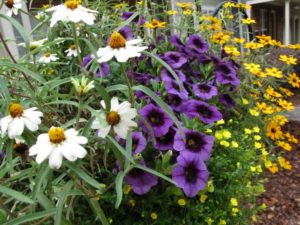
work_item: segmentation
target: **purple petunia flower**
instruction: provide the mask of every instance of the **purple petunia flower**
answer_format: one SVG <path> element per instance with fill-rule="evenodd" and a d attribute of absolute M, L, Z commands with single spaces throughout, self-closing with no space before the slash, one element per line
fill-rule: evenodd
<path fill-rule="evenodd" d="M 155 148 L 159 150 L 168 150 L 173 149 L 174 139 L 175 134 L 176 132 L 174 128 L 172 127 L 171 126 L 167 134 L 164 135 L 156 138 L 156 143 L 154 145 Z"/>
<path fill-rule="evenodd" d="M 170 42 L 173 46 L 179 48 L 177 49 L 184 48 L 185 48 L 185 46 L 182 41 L 181 42 L 180 36 L 175 34 L 176 35 L 172 35 L 170 38 Z"/>
<path fill-rule="evenodd" d="M 215 71 L 215 75 L 218 82 L 222 84 L 230 84 L 236 87 L 237 86 L 240 84 L 240 80 L 238 79 L 236 75 L 236 71 L 227 63 L 220 63 L 216 65 Z"/>
<path fill-rule="evenodd" d="M 127 20 L 134 14 L 131 12 L 123 12 L 122 16 L 120 17 L 124 20 Z M 131 21 L 136 24 L 139 22 L 139 16 L 137 16 Z M 143 15 L 141 18 L 140 25 L 144 25 L 145 23 L 145 18 Z"/>
<path fill-rule="evenodd" d="M 141 195 L 145 194 L 150 191 L 151 187 L 155 186 L 158 182 L 158 178 L 155 176 L 143 170 L 136 168 L 134 168 L 126 175 L 124 179 L 126 183 L 127 183 L 132 186 L 133 192 L 136 194 Z M 141 164 L 145 165 L 145 162 L 142 161 Z"/>
<path fill-rule="evenodd" d="M 181 53 L 177 52 L 171 51 L 166 53 L 165 53 L 162 58 L 164 59 L 166 63 L 170 65 L 171 67 L 175 69 L 179 69 L 181 67 L 186 63 L 187 63 L 187 60 Z"/>
<path fill-rule="evenodd" d="M 209 105 L 210 104 L 201 101 L 195 100 L 189 100 L 189 101 L 185 103 L 185 109 L 184 113 L 191 119 L 195 117 L 199 118 L 203 123 L 209 124 L 217 121 L 222 119 L 222 114 L 218 111 L 217 107 Z"/>
<path fill-rule="evenodd" d="M 126 26 L 122 27 L 118 32 L 126 39 L 126 41 L 132 40 L 130 39 L 133 39 L 133 33 L 130 26 Z"/>
<path fill-rule="evenodd" d="M 174 80 L 176 79 L 173 76 L 167 69 L 164 68 L 162 69 L 160 74 L 163 81 Z M 186 78 L 184 74 L 179 70 L 174 70 L 174 71 L 177 75 L 179 79 L 183 82 L 187 79 Z"/>
<path fill-rule="evenodd" d="M 219 96 L 219 100 L 229 108 L 230 108 L 234 107 L 236 103 L 234 99 L 228 94 L 223 94 Z"/>
<path fill-rule="evenodd" d="M 181 83 L 181 87 L 182 87 L 180 91 L 180 87 L 176 80 L 169 80 L 165 82 L 165 87 L 166 91 L 170 94 L 177 94 L 183 97 L 183 98 L 187 98 L 188 97 L 188 93 L 186 89 L 184 87 L 182 81 Z"/>
<path fill-rule="evenodd" d="M 150 81 L 152 77 L 150 74 L 148 74 L 137 72 L 135 72 L 132 70 L 128 72 L 128 76 L 130 77 L 139 83 L 147 86 L 150 85 Z"/>
<path fill-rule="evenodd" d="M 95 73 L 96 78 L 97 77 L 101 76 L 105 76 L 105 77 L 109 75 L 110 71 L 109 69 L 109 65 L 105 62 L 99 64 L 101 68 L 101 72 L 100 69 L 97 69 Z M 91 67 L 91 62 L 93 59 L 92 55 L 88 55 L 84 57 L 82 62 L 82 66 L 88 71 L 90 71 Z"/>
<path fill-rule="evenodd" d="M 172 173 L 172 179 L 176 182 L 178 187 L 182 188 L 186 196 L 191 197 L 193 197 L 197 195 L 199 191 L 204 189 L 208 180 L 208 178 L 209 174 L 205 164 L 200 158 L 196 157 L 192 158 L 184 155 L 179 155 L 177 158 L 177 163 L 175 167 L 173 168 Z"/>
<path fill-rule="evenodd" d="M 196 55 L 205 53 L 209 48 L 209 46 L 207 42 L 205 41 L 199 36 L 195 34 L 191 35 L 190 35 L 187 42 L 187 45 L 192 53 L 195 53 Z"/>
<path fill-rule="evenodd" d="M 160 108 L 151 103 L 147 105 L 139 111 L 140 115 L 146 120 L 148 124 L 152 127 L 155 137 L 159 137 L 164 135 L 168 132 L 170 127 L 174 124 L 172 120 L 167 113 L 166 113 Z M 149 133 L 149 132 L 145 124 L 140 120 L 139 123 L 144 130 L 145 131 Z"/>
<path fill-rule="evenodd" d="M 133 132 L 132 135 L 132 155 L 136 155 L 137 153 L 141 153 L 146 147 L 147 143 L 146 139 L 142 133 L 143 132 Z M 126 144 L 126 140 L 121 138 L 117 136 L 116 138 L 121 145 L 125 148 Z"/>
<path fill-rule="evenodd" d="M 178 130 L 174 138 L 174 144 L 173 146 L 174 150 L 180 151 L 180 154 L 202 159 L 204 161 L 208 160 L 211 154 L 212 149 L 214 141 L 214 137 L 213 136 L 209 136 L 197 131 L 189 130 L 185 128 L 184 130 L 186 138 L 185 142 Z"/>
<path fill-rule="evenodd" d="M 179 112 L 183 111 L 183 107 L 186 100 L 188 100 L 188 96 L 186 96 L 179 94 L 175 94 L 169 93 L 167 97 L 167 102 L 170 107 L 174 110 Z"/>
<path fill-rule="evenodd" d="M 218 91 L 216 87 L 212 85 L 205 83 L 197 83 L 199 84 L 195 84 L 192 86 L 195 95 L 203 100 L 207 100 L 212 98 L 212 97 L 217 95 L 218 93 Z"/>

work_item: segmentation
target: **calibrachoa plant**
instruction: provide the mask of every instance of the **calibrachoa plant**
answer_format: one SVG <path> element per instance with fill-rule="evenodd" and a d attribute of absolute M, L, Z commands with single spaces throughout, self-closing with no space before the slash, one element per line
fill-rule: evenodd
<path fill-rule="evenodd" d="M 29 35 L 12 16 L 20 10 L 21 0 L 8 0 L 3 4 L 6 15 L 0 14 L 2 18 L 10 22 L 22 35 L 25 43 L 17 43 L 26 53 L 17 60 L 10 52 L 6 42 L 1 35 L 2 44 L 11 56 L 0 61 L 1 128 L 0 217 L 1 224 L 35 223 L 40 224 L 191 224 L 249 224 L 256 219 L 255 214 L 267 206 L 256 205 L 255 197 L 264 192 L 262 172 L 265 168 L 272 173 L 278 172 L 279 167 L 290 170 L 292 166 L 275 146 L 289 152 L 298 141 L 291 133 L 284 132 L 283 125 L 289 121 L 281 114 L 294 108 L 287 98 L 293 94 L 291 88 L 300 88 L 300 78 L 291 65 L 297 65 L 297 57 L 282 54 L 277 59 L 283 63 L 279 68 L 263 56 L 270 52 L 285 46 L 267 36 L 259 36 L 247 43 L 244 32 L 236 35 L 239 26 L 247 26 L 256 21 L 241 17 L 242 11 L 251 6 L 239 3 L 226 3 L 216 18 L 196 11 L 193 4 L 180 2 L 176 4 L 177 10 L 171 10 L 165 5 L 157 4 L 153 1 L 137 1 L 135 5 L 125 3 L 115 4 L 105 1 L 90 1 L 68 0 L 58 5 L 46 5 L 34 12 L 38 23 L 34 30 L 36 40 L 30 41 Z M 287 48 L 299 49 L 299 45 L 292 45 Z"/>

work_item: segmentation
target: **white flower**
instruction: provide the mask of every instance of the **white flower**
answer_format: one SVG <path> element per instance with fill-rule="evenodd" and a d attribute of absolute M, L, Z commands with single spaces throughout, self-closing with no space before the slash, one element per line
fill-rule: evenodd
<path fill-rule="evenodd" d="M 20 141 L 24 139 L 21 136 L 23 132 L 25 127 L 31 131 L 35 131 L 38 130 L 38 126 L 41 122 L 41 118 L 39 118 L 43 116 L 43 113 L 39 111 L 35 111 L 38 109 L 35 107 L 24 110 L 22 106 L 20 104 L 14 103 L 9 106 L 9 111 L 10 115 L 7 116 L 0 119 L 0 123 L 2 134 L 2 138 L 8 131 L 8 137 L 11 139 L 16 139 L 17 142 L 22 142 Z"/>
<path fill-rule="evenodd" d="M 48 9 L 45 11 L 54 11 L 54 13 L 52 14 L 50 27 L 52 27 L 59 21 L 70 21 L 76 23 L 82 21 L 89 25 L 90 25 L 94 24 L 95 16 L 94 14 L 98 12 L 97 11 L 91 10 L 81 6 L 78 0 L 67 0 L 65 3 Z"/>
<path fill-rule="evenodd" d="M 97 56 L 100 58 L 97 61 L 100 63 L 106 62 L 110 60 L 114 57 L 116 57 L 117 61 L 120 62 L 125 62 L 130 58 L 134 57 L 138 57 L 140 56 L 142 51 L 148 48 L 144 46 L 135 46 L 140 43 L 141 43 L 142 39 L 134 39 L 127 41 L 126 40 L 120 33 L 116 32 L 115 32 L 111 35 L 110 39 L 109 44 L 107 47 L 103 48 L 99 48 L 97 52 Z"/>
<path fill-rule="evenodd" d="M 77 79 L 71 77 L 72 84 L 73 84 L 78 95 L 81 96 L 85 94 L 96 86 L 94 86 L 94 81 L 88 82 L 88 79 L 83 76 L 81 80 Z"/>
<path fill-rule="evenodd" d="M 109 113 L 105 113 L 104 111 L 100 111 L 100 118 L 101 120 L 98 119 L 94 120 L 94 121 L 92 125 L 92 129 L 96 129 L 98 130 L 97 135 L 100 137 L 105 138 L 108 134 L 111 129 L 113 129 L 116 134 L 120 137 L 124 139 L 128 138 L 127 137 L 128 131 L 137 126 L 137 124 L 133 121 L 132 120 L 137 114 L 137 113 L 136 109 L 132 108 L 131 109 L 131 105 L 128 101 L 122 102 L 124 103 L 119 104 L 118 99 L 117 97 L 113 97 L 111 100 L 111 108 Z M 105 109 L 105 104 L 103 100 L 101 102 L 102 107 Z"/>
<path fill-rule="evenodd" d="M 41 63 L 49 63 L 53 61 L 56 61 L 58 58 L 57 59 L 56 54 L 46 53 L 39 59 L 40 64 Z"/>
<path fill-rule="evenodd" d="M 34 50 L 34 49 L 39 47 L 43 45 L 48 39 L 47 38 L 43 39 L 34 41 L 31 41 L 29 44 L 30 50 Z M 25 43 L 22 43 L 18 44 L 18 46 L 26 47 L 26 44 Z"/>
<path fill-rule="evenodd" d="M 49 158 L 49 167 L 53 169 L 59 169 L 62 164 L 63 157 L 70 161 L 74 161 L 78 158 L 84 158 L 87 153 L 85 149 L 80 144 L 87 144 L 87 138 L 82 136 L 77 136 L 78 132 L 72 128 L 65 131 L 59 127 L 51 127 L 47 134 L 45 133 L 38 136 L 36 144 L 32 146 L 29 150 L 29 156 L 37 155 L 36 160 L 38 164 L 42 163 L 46 158 Z"/>
<path fill-rule="evenodd" d="M 6 2 L 4 4 L 8 10 L 6 13 L 7 16 L 11 17 L 13 13 L 15 15 L 19 14 L 18 13 L 18 10 L 22 8 L 22 0 L 6 0 Z"/>
<path fill-rule="evenodd" d="M 71 56 L 77 57 L 78 55 L 78 53 L 76 45 L 72 45 L 64 52 L 66 52 L 68 57 L 73 57 Z M 79 52 L 80 54 L 80 50 L 79 48 Z"/>

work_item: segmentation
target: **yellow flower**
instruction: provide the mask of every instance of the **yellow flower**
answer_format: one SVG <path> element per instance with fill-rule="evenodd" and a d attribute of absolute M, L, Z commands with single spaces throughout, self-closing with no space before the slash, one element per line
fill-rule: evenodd
<path fill-rule="evenodd" d="M 245 40 L 244 38 L 236 38 L 236 36 L 233 40 L 233 42 L 237 43 L 242 44 L 246 41 Z"/>
<path fill-rule="evenodd" d="M 129 194 L 131 190 L 131 186 L 129 185 L 125 185 L 123 189 L 123 191 L 125 195 Z"/>
<path fill-rule="evenodd" d="M 192 14 L 192 10 L 188 9 L 186 10 L 184 10 L 183 13 L 185 15 L 191 15 Z"/>
<path fill-rule="evenodd" d="M 259 116 L 259 111 L 255 108 L 251 108 L 253 109 L 249 109 L 249 113 L 253 116 Z"/>
<path fill-rule="evenodd" d="M 282 71 L 278 70 L 276 67 L 272 67 L 270 68 L 266 68 L 265 70 L 265 74 L 272 77 L 278 78 L 282 78 L 283 76 L 283 75 Z"/>
<path fill-rule="evenodd" d="M 294 93 L 288 89 L 281 87 L 279 87 L 279 90 L 284 94 L 289 97 L 294 95 Z"/>
<path fill-rule="evenodd" d="M 279 141 L 278 140 L 277 145 L 282 148 L 286 151 L 291 151 L 292 150 L 292 146 L 288 143 L 283 141 Z"/>
<path fill-rule="evenodd" d="M 211 41 L 215 43 L 222 44 L 220 45 L 227 43 L 230 39 L 230 37 L 228 33 L 222 32 L 216 32 L 218 33 L 213 33 L 213 34 L 210 38 Z"/>
<path fill-rule="evenodd" d="M 133 207 L 137 204 L 136 203 L 134 199 L 130 199 L 128 202 L 128 205 L 132 207 Z"/>
<path fill-rule="evenodd" d="M 228 139 L 230 139 L 232 137 L 231 132 L 225 129 L 226 130 L 222 130 L 223 138 L 227 140 Z"/>
<path fill-rule="evenodd" d="M 169 10 L 165 12 L 169 15 L 173 15 L 177 14 L 177 11 L 175 10 Z"/>
<path fill-rule="evenodd" d="M 281 115 L 277 115 L 275 116 L 274 116 L 272 120 L 273 122 L 278 124 L 281 125 L 285 125 L 288 121 L 288 120 L 285 116 Z"/>
<path fill-rule="evenodd" d="M 257 102 L 257 104 L 256 104 L 258 109 L 260 110 L 265 114 L 273 114 L 274 112 L 273 108 L 271 106 L 267 106 L 265 102 Z"/>
<path fill-rule="evenodd" d="M 178 205 L 181 206 L 185 206 L 186 204 L 186 200 L 184 199 L 179 199 L 178 201 Z"/>
<path fill-rule="evenodd" d="M 219 120 L 215 123 L 218 125 L 226 124 L 224 123 L 226 122 L 222 119 L 220 120 Z"/>
<path fill-rule="evenodd" d="M 281 128 L 277 123 L 271 122 L 267 125 L 266 134 L 267 136 L 273 140 L 277 140 L 282 138 L 283 134 L 281 130 Z"/>
<path fill-rule="evenodd" d="M 252 24 L 256 23 L 254 19 L 248 18 L 247 19 L 243 19 L 240 21 L 244 24 Z"/>
<path fill-rule="evenodd" d="M 287 170 L 291 170 L 292 169 L 292 165 L 291 165 L 290 161 L 289 161 L 282 157 L 278 157 L 278 161 L 281 167 Z"/>
<path fill-rule="evenodd" d="M 233 19 L 234 17 L 234 15 L 230 14 L 226 15 L 223 17 L 226 19 Z"/>
<path fill-rule="evenodd" d="M 300 78 L 295 74 L 297 73 L 293 73 L 289 74 L 287 78 L 287 82 L 293 87 L 296 88 L 300 88 Z"/>
<path fill-rule="evenodd" d="M 261 72 L 261 68 L 259 64 L 252 63 L 248 64 L 249 63 L 244 63 L 245 68 L 251 73 L 255 75 L 260 74 Z"/>
<path fill-rule="evenodd" d="M 150 216 L 152 220 L 157 220 L 158 219 L 158 215 L 154 212 L 152 212 Z"/>
<path fill-rule="evenodd" d="M 245 128 L 244 129 L 244 133 L 247 134 L 251 134 L 252 133 L 251 129 Z"/>
<path fill-rule="evenodd" d="M 242 104 L 244 105 L 248 105 L 249 103 L 249 101 L 247 99 L 243 98 L 242 99 Z"/>
<path fill-rule="evenodd" d="M 210 218 L 206 218 L 205 220 L 208 225 L 211 225 L 214 221 L 214 220 Z"/>
<path fill-rule="evenodd" d="M 278 167 L 276 163 L 271 163 L 271 166 L 266 168 L 271 172 L 272 174 L 273 172 L 273 174 L 278 172 L 279 171 Z"/>
<path fill-rule="evenodd" d="M 239 211 L 239 209 L 237 208 L 232 208 L 232 216 L 236 216 Z"/>
<path fill-rule="evenodd" d="M 119 3 L 121 4 L 117 4 L 113 7 L 117 9 L 126 7 L 127 6 L 129 5 L 126 3 Z"/>
<path fill-rule="evenodd" d="M 236 57 L 240 56 L 240 52 L 238 50 L 235 46 L 227 45 L 224 47 L 224 51 L 230 56 Z"/>
<path fill-rule="evenodd" d="M 261 136 L 257 135 L 256 136 L 255 134 L 254 139 L 257 141 L 261 140 Z"/>
<path fill-rule="evenodd" d="M 229 147 L 230 145 L 231 144 L 227 141 L 223 140 L 220 142 L 220 146 L 221 145 L 225 147 Z"/>
<path fill-rule="evenodd" d="M 165 28 L 166 26 L 166 22 L 161 22 L 155 19 L 154 19 L 150 22 L 146 22 L 144 25 L 145 28 L 155 29 L 160 28 Z"/>
<path fill-rule="evenodd" d="M 230 8 L 235 7 L 235 3 L 231 2 L 227 2 L 222 6 L 225 8 Z"/>
<path fill-rule="evenodd" d="M 230 204 L 233 206 L 238 206 L 238 202 L 236 198 L 231 198 L 230 200 Z"/>
<path fill-rule="evenodd" d="M 290 111 L 294 109 L 294 107 L 293 103 L 287 101 L 282 99 L 279 99 L 278 104 L 284 109 L 288 111 Z"/>
<path fill-rule="evenodd" d="M 202 203 L 206 203 L 205 202 L 208 197 L 208 196 L 204 194 L 203 193 L 200 197 L 199 201 Z"/>
<path fill-rule="evenodd" d="M 244 47 L 247 48 L 254 50 L 264 47 L 264 45 L 260 43 L 253 42 L 249 42 L 245 44 Z"/>
<path fill-rule="evenodd" d="M 260 132 L 260 128 L 258 126 L 254 126 L 256 127 L 253 127 L 253 132 L 255 133 L 259 133 Z"/>
<path fill-rule="evenodd" d="M 191 9 L 193 6 L 193 4 L 189 2 L 185 3 L 186 2 L 176 2 L 176 5 L 181 8 L 182 8 L 183 12 L 185 10 Z"/>
<path fill-rule="evenodd" d="M 286 63 L 286 64 L 291 65 L 296 65 L 297 63 L 297 58 L 293 57 L 294 56 L 280 55 L 279 60 Z"/>
<path fill-rule="evenodd" d="M 231 147 L 234 148 L 238 148 L 239 146 L 239 145 L 236 141 L 232 141 L 231 143 Z"/>
<path fill-rule="evenodd" d="M 255 149 L 258 149 L 262 148 L 262 144 L 258 142 L 255 142 L 254 145 Z"/>
<path fill-rule="evenodd" d="M 294 136 L 288 132 L 285 134 L 285 136 L 289 142 L 291 142 L 295 144 L 298 144 L 298 139 Z"/>
<path fill-rule="evenodd" d="M 227 225 L 227 222 L 225 220 L 221 219 L 219 222 L 219 225 Z"/>
<path fill-rule="evenodd" d="M 212 133 L 212 129 L 206 129 L 205 132 L 208 133 Z"/>

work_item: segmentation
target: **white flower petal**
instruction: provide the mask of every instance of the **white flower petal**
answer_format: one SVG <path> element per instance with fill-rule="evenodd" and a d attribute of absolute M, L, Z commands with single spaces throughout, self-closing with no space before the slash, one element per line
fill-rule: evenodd
<path fill-rule="evenodd" d="M 126 41 L 126 45 L 135 45 L 140 43 L 143 41 L 140 39 L 131 39 L 133 40 Z"/>
<path fill-rule="evenodd" d="M 125 62 L 129 59 L 130 55 L 129 57 L 130 52 L 129 52 L 124 48 L 122 48 L 118 50 L 115 54 L 115 56 L 118 62 Z"/>
<path fill-rule="evenodd" d="M 62 163 L 63 157 L 60 151 L 56 149 L 53 149 L 53 150 L 49 156 L 49 167 L 53 169 L 59 169 L 61 167 Z"/>
<path fill-rule="evenodd" d="M 101 57 L 106 54 L 109 50 L 113 50 L 108 46 L 104 48 L 99 48 L 97 52 L 97 56 L 100 57 Z"/>
<path fill-rule="evenodd" d="M 25 117 L 23 117 L 23 120 L 25 125 L 30 131 L 34 131 L 38 130 L 38 125 L 33 122 L 29 119 Z"/>
<path fill-rule="evenodd" d="M 111 128 L 111 126 L 107 124 L 107 126 L 103 127 L 105 126 L 100 126 L 102 127 L 98 130 L 97 135 L 98 136 L 102 138 L 105 138 L 108 134 Z"/>
<path fill-rule="evenodd" d="M 35 147 L 39 149 L 34 149 L 32 150 L 32 154 L 36 152 L 37 151 L 38 151 L 37 153 L 36 162 L 39 164 L 41 164 L 45 159 L 49 157 L 50 154 L 52 154 L 52 151 L 55 151 L 53 146 L 49 143 L 45 143 L 42 145 L 37 145 L 39 146 Z"/>
<path fill-rule="evenodd" d="M 114 57 L 115 53 L 115 51 L 110 49 L 110 50 L 106 52 L 103 56 L 98 59 L 97 62 L 101 63 L 106 62 L 110 60 Z"/>
<path fill-rule="evenodd" d="M 11 123 L 13 119 L 11 116 L 7 116 L 5 117 L 0 119 L 0 124 L 1 128 L 2 136 L 4 136 L 7 130 L 10 123 Z"/>
<path fill-rule="evenodd" d="M 66 142 L 64 142 L 64 143 L 60 145 L 57 147 L 57 151 L 61 151 L 60 152 L 67 160 L 72 162 L 76 160 L 77 158 L 76 154 L 74 154 L 74 152 L 73 145 L 70 144 Z"/>
<path fill-rule="evenodd" d="M 9 138 L 13 139 L 15 136 L 19 136 L 23 133 L 24 129 L 24 122 L 22 118 L 16 117 L 16 119 L 15 117 L 9 125 L 8 128 L 8 134 Z"/>
<path fill-rule="evenodd" d="M 126 124 L 122 123 L 121 123 L 118 124 L 113 127 L 113 128 L 117 135 L 121 137 L 122 139 L 126 139 L 127 137 L 128 131 L 129 130 L 127 125 L 126 127 Z"/>
<path fill-rule="evenodd" d="M 84 158 L 86 156 L 87 152 L 83 147 L 77 144 L 73 144 L 72 146 L 71 144 L 71 148 L 74 155 L 78 158 Z"/>
<path fill-rule="evenodd" d="M 111 107 L 110 111 L 117 111 L 119 106 L 119 102 L 117 97 L 113 97 L 111 100 Z"/>

